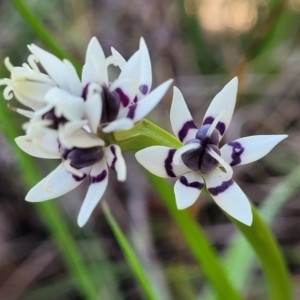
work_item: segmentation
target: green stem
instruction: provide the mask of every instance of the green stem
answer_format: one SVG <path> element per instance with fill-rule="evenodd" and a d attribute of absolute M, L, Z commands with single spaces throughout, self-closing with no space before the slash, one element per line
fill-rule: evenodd
<path fill-rule="evenodd" d="M 135 254 L 123 233 L 112 215 L 108 206 L 104 201 L 102 204 L 104 215 L 112 230 L 118 243 L 122 250 L 128 263 L 132 270 L 136 279 L 139 283 L 144 293 L 147 297 L 147 299 L 151 300 L 155 300 L 157 299 L 152 289 L 148 279 L 142 267 Z"/>

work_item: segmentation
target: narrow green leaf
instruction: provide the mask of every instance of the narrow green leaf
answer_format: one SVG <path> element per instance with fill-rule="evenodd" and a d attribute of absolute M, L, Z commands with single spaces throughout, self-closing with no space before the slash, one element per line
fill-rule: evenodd
<path fill-rule="evenodd" d="M 78 70 L 79 66 L 76 60 L 71 57 L 70 56 L 56 41 L 45 27 L 24 2 L 23 0 L 11 0 L 16 9 L 18 10 L 20 14 L 45 45 L 50 48 L 53 53 L 58 57 L 61 59 L 68 58 L 76 68 L 78 72 Z"/>
<path fill-rule="evenodd" d="M 136 279 L 139 283 L 144 293 L 147 297 L 147 299 L 153 300 L 158 299 L 153 291 L 149 281 L 139 261 L 129 243 L 112 215 L 108 206 L 104 201 L 102 204 L 104 215 L 112 230 L 118 243 L 122 250 L 129 265 L 133 272 Z"/>

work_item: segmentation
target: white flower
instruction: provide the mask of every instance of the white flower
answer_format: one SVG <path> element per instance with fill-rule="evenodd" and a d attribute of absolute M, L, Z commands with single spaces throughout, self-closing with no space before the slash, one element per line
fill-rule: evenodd
<path fill-rule="evenodd" d="M 130 129 L 135 123 L 146 116 L 164 96 L 172 81 L 168 80 L 150 93 L 152 78 L 151 63 L 147 47 L 143 38 L 141 38 L 139 50 L 126 62 L 116 50 L 112 49 L 113 55 L 106 59 L 101 46 L 95 36 L 90 42 L 87 49 L 85 63 L 80 80 L 73 65 L 67 60 L 62 61 L 55 56 L 35 45 L 27 46 L 33 55 L 29 56 L 29 65 L 25 64 L 21 67 L 13 67 L 7 58 L 5 63 L 11 73 L 11 79 L 1 79 L 0 84 L 7 85 L 4 91 L 4 95 L 8 100 L 12 98 L 11 90 L 21 103 L 33 109 L 40 117 L 49 119 L 51 114 L 53 123 L 57 125 L 57 119 L 64 117 L 65 121 L 87 120 L 91 131 L 96 133 L 100 127 L 105 133 Z M 118 64 L 122 70 L 119 76 L 114 82 L 109 82 L 107 68 L 110 63 Z M 18 109 L 14 110 L 29 117 L 33 117 L 34 113 Z M 37 60 L 49 75 L 41 73 L 36 65 Z M 38 111 L 42 109 L 43 115 Z"/>
<path fill-rule="evenodd" d="M 81 128 L 76 130 L 72 129 L 73 135 L 68 137 L 67 142 L 71 147 L 66 149 L 60 142 L 58 138 L 58 132 L 53 130 L 49 130 L 45 133 L 39 126 L 29 135 L 21 136 L 16 138 L 16 142 L 21 149 L 30 155 L 41 158 L 54 159 L 61 159 L 62 161 L 59 166 L 29 191 L 25 199 L 30 202 L 38 202 L 56 198 L 70 191 L 83 182 L 87 176 L 89 179 L 89 187 L 78 216 L 78 225 L 81 227 L 85 224 L 104 193 L 108 182 L 108 166 L 117 172 L 117 177 L 120 182 L 126 180 L 126 166 L 119 146 L 114 144 L 104 148 L 104 142 L 100 139 Z M 68 127 L 74 124 L 69 124 L 63 128 L 68 131 Z"/>
<path fill-rule="evenodd" d="M 232 179 L 232 166 L 246 164 L 259 159 L 265 155 L 288 135 L 261 135 L 242 138 L 225 144 L 222 148 L 218 147 L 220 141 L 228 127 L 232 117 L 236 99 L 238 80 L 234 77 L 212 101 L 205 115 L 200 129 L 196 127 L 180 91 L 174 87 L 174 91 L 170 117 L 173 132 L 184 145 L 178 149 L 161 146 L 155 146 L 144 149 L 136 153 L 136 159 L 148 170 L 159 177 L 175 177 L 180 176 L 174 187 L 176 202 L 178 209 L 184 209 L 190 206 L 197 200 L 204 185 L 215 201 L 225 212 L 246 225 L 252 225 L 252 215 L 250 203 L 244 193 Z"/>

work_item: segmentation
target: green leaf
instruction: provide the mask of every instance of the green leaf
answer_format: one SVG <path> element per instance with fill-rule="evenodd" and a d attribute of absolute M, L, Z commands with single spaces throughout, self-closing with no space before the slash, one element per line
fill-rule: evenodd
<path fill-rule="evenodd" d="M 132 270 L 144 293 L 147 297 L 147 299 L 152 300 L 158 299 L 153 291 L 149 281 L 139 261 L 129 243 L 112 215 L 108 206 L 104 201 L 102 204 L 104 215 L 112 230 L 118 243 L 122 250 L 128 263 Z"/>

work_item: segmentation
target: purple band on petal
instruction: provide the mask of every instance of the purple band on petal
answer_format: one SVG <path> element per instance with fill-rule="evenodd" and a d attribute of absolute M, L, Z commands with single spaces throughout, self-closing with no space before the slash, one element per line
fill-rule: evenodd
<path fill-rule="evenodd" d="M 184 124 L 178 133 L 178 136 L 181 142 L 182 142 L 187 135 L 189 130 L 192 129 L 197 129 L 196 125 L 194 124 L 193 120 L 191 120 L 184 123 Z"/>
<path fill-rule="evenodd" d="M 223 183 L 219 186 L 213 188 L 209 188 L 208 190 L 211 195 L 216 196 L 221 193 L 222 193 L 228 189 L 234 182 L 231 178 L 230 180 L 222 182 Z"/>
<path fill-rule="evenodd" d="M 234 166 L 240 164 L 241 162 L 241 156 L 245 149 L 239 142 L 231 142 L 227 144 L 230 146 L 232 146 L 232 155 L 231 153 L 232 163 L 231 161 L 230 166 Z"/>
<path fill-rule="evenodd" d="M 138 99 L 136 95 L 134 99 L 133 98 L 133 103 L 137 103 L 138 101 Z"/>
<path fill-rule="evenodd" d="M 114 157 L 110 167 L 115 171 L 116 171 L 115 166 L 117 160 L 115 148 L 114 146 L 111 146 L 110 149 Z"/>
<path fill-rule="evenodd" d="M 102 181 L 106 178 L 107 174 L 107 171 L 105 170 L 104 169 L 101 173 L 96 176 L 90 176 L 90 181 L 91 185 L 93 183 L 98 183 Z"/>
<path fill-rule="evenodd" d="M 181 181 L 179 182 L 187 187 L 190 187 L 195 188 L 201 190 L 203 188 L 204 184 L 200 183 L 201 182 L 196 181 L 189 183 L 185 176 L 181 176 L 179 180 Z"/>
<path fill-rule="evenodd" d="M 117 88 L 115 91 L 119 96 L 121 104 L 122 102 L 123 107 L 127 107 L 129 105 L 130 101 L 129 97 L 123 92 L 121 88 Z"/>
<path fill-rule="evenodd" d="M 137 107 L 136 103 L 135 105 L 133 105 L 129 106 L 129 111 L 128 109 L 127 117 L 131 119 L 134 119 L 135 113 L 135 111 Z"/>
<path fill-rule="evenodd" d="M 80 177 L 76 175 L 72 174 L 73 179 L 78 182 L 79 182 L 85 179 L 87 175 L 88 174 L 85 174 L 81 177 Z"/>
<path fill-rule="evenodd" d="M 174 155 L 176 151 L 176 149 L 170 149 L 168 153 L 168 155 L 164 163 L 164 166 L 168 176 L 171 177 L 176 177 L 176 175 L 173 171 L 173 167 L 172 164 Z"/>
<path fill-rule="evenodd" d="M 147 94 L 149 89 L 147 85 L 141 85 L 139 88 L 140 92 L 144 95 L 146 95 Z"/>
<path fill-rule="evenodd" d="M 216 127 L 216 128 L 219 132 L 222 136 L 224 134 L 226 127 L 224 123 L 222 122 L 218 122 L 217 126 Z M 214 117 L 210 117 L 212 116 L 208 117 L 203 121 L 203 125 L 210 124 L 212 124 L 214 120 Z"/>

